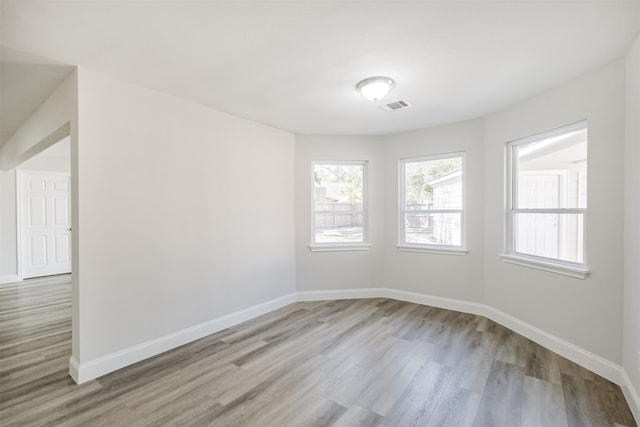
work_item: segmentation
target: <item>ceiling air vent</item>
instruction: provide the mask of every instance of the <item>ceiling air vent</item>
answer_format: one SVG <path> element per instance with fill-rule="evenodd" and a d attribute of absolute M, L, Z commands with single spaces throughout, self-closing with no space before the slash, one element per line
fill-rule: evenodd
<path fill-rule="evenodd" d="M 412 105 L 407 102 L 402 100 L 393 102 L 380 106 L 383 110 L 388 111 L 394 111 L 407 108 L 411 106 Z"/>

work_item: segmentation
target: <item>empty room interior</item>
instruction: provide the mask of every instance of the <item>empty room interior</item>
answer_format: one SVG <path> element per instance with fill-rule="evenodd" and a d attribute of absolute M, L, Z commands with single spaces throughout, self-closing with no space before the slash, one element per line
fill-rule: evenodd
<path fill-rule="evenodd" d="M 640 416 L 640 0 L 548 1 L 70 1 L 0 0 L 0 425 L 217 426 L 638 426 Z"/>

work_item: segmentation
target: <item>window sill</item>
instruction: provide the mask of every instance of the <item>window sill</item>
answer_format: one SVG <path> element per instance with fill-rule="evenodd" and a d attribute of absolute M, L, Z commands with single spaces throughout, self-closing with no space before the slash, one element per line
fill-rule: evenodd
<path fill-rule="evenodd" d="M 427 246 L 404 244 L 399 244 L 395 247 L 401 251 L 418 252 L 461 256 L 465 255 L 470 251 L 466 248 L 457 247 L 453 248 L 437 246 Z"/>
<path fill-rule="evenodd" d="M 313 244 L 309 245 L 309 249 L 313 252 L 322 252 L 345 251 L 365 251 L 370 249 L 371 245 L 363 243 L 357 244 Z"/>
<path fill-rule="evenodd" d="M 588 276 L 590 272 L 587 268 L 549 261 L 523 255 L 509 254 L 500 254 L 500 258 L 505 262 L 513 264 L 541 270 L 584 280 Z"/>

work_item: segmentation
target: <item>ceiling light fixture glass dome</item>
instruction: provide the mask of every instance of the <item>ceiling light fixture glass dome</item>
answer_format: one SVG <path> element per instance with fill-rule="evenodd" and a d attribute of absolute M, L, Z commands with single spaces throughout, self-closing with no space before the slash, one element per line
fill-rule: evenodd
<path fill-rule="evenodd" d="M 387 77 L 383 77 L 371 77 L 361 81 L 357 84 L 356 89 L 367 99 L 373 101 L 379 100 L 385 97 L 394 86 L 394 81 Z"/>

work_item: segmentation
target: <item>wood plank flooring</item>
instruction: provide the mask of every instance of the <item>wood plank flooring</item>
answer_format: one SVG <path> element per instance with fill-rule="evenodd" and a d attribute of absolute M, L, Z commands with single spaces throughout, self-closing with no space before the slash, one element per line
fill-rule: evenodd
<path fill-rule="evenodd" d="M 0 286 L 0 426 L 394 426 L 478 426 L 482 427 L 527 426 L 577 427 L 637 426 L 618 386 L 483 317 L 387 299 L 346 300 L 297 303 L 79 386 L 67 375 L 71 333 L 69 276 L 64 276 Z"/>

